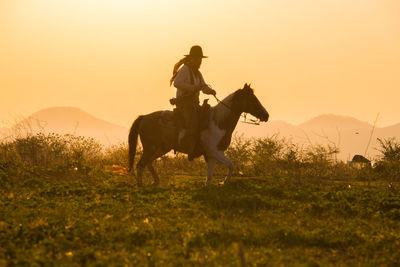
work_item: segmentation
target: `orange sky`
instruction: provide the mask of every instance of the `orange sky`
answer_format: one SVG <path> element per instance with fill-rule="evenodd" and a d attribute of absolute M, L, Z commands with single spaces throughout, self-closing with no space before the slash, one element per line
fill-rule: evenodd
<path fill-rule="evenodd" d="M 10 122 L 12 117 L 27 115 L 40 109 L 52 106 L 72 106 L 79 107 L 98 117 L 129 127 L 134 118 L 139 114 L 170 107 L 168 101 L 176 92 L 168 83 L 175 63 L 195 44 L 201 45 L 208 58 L 204 60 L 201 69 L 205 78 L 217 91 L 221 98 L 249 81 L 255 89 L 256 94 L 271 114 L 271 119 L 282 119 L 296 124 L 322 113 L 342 114 L 373 122 L 377 113 L 381 113 L 378 125 L 383 126 L 400 122 L 400 24 L 400 0 L 291 0 L 203 1 L 165 0 L 147 1 L 123 0 L 0 0 L 0 127 Z"/>

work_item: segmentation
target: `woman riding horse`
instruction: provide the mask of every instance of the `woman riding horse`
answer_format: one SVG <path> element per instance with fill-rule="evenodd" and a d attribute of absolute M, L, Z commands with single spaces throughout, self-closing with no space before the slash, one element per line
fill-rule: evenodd
<path fill-rule="evenodd" d="M 250 113 L 261 121 L 267 121 L 269 117 L 268 113 L 255 95 L 253 90 L 249 85 L 245 84 L 243 88 L 237 90 L 226 97 L 215 106 L 211 108 L 207 127 L 201 130 L 200 136 L 201 144 L 204 150 L 204 155 L 208 161 L 207 162 L 208 167 L 206 185 L 210 184 L 214 169 L 217 161 L 222 163 L 228 167 L 228 173 L 223 183 L 228 183 L 231 177 L 233 169 L 233 164 L 224 154 L 230 143 L 233 132 L 243 112 Z M 148 167 L 154 179 L 154 184 L 159 184 L 159 179 L 152 165 L 152 162 L 173 149 L 177 151 L 185 153 L 180 147 L 178 140 L 180 130 L 176 127 L 169 127 L 160 122 L 162 117 L 169 113 L 171 117 L 172 111 L 157 111 L 146 115 L 139 116 L 134 122 L 131 127 L 128 140 L 129 146 L 129 159 L 128 172 L 133 169 L 134 162 L 136 151 L 137 142 L 139 135 L 143 148 L 143 153 L 137 165 L 137 174 L 136 178 L 139 186 L 142 185 L 142 179 L 144 168 Z"/>
<path fill-rule="evenodd" d="M 202 58 L 208 58 L 203 55 L 202 48 L 197 45 L 190 48 L 190 53 L 174 65 L 173 75 L 170 81 L 170 85 L 174 84 L 177 89 L 176 96 L 176 112 L 183 118 L 184 122 L 185 133 L 183 137 L 179 142 L 182 150 L 188 153 L 189 160 L 193 160 L 193 154 L 196 143 L 199 138 L 199 118 L 198 114 L 199 104 L 199 92 L 201 91 L 206 94 L 216 95 L 216 91 L 212 89 L 206 84 L 202 75 L 199 69 L 202 62 Z"/>

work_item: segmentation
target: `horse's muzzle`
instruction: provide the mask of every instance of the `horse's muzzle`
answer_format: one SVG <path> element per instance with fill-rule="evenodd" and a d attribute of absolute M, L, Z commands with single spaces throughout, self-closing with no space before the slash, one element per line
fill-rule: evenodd
<path fill-rule="evenodd" d="M 265 114 L 264 113 L 262 117 L 261 115 L 260 121 L 263 122 L 267 122 L 269 118 L 269 115 L 267 111 Z"/>

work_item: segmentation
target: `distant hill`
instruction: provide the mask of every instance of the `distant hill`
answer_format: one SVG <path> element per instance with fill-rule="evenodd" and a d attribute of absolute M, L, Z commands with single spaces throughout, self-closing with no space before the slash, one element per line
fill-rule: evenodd
<path fill-rule="evenodd" d="M 238 122 L 236 132 L 247 137 L 263 137 L 277 135 L 289 139 L 295 143 L 309 145 L 310 143 L 314 145 L 319 144 L 325 145 L 330 144 L 338 146 L 340 150 L 339 158 L 343 160 L 350 160 L 354 154 L 364 154 L 370 137 L 371 131 L 373 126 L 369 123 L 358 120 L 353 117 L 329 114 L 318 116 L 298 125 L 294 125 L 283 121 L 275 120 L 270 121 L 257 126 Z M 5 136 L 10 132 L 27 132 L 32 133 L 43 131 L 48 133 L 53 132 L 61 134 L 73 134 L 92 137 L 96 139 L 105 145 L 115 144 L 126 141 L 129 129 L 97 118 L 86 112 L 78 108 L 72 107 L 53 107 L 38 111 L 20 122 L 10 129 L 0 128 L 0 135 Z M 388 138 L 395 137 L 400 138 L 400 123 L 394 125 L 375 129 L 367 154 L 368 158 L 372 158 L 379 155 L 377 138 Z"/>
<path fill-rule="evenodd" d="M 283 136 L 290 139 L 296 139 L 304 137 L 303 131 L 298 127 L 286 122 L 278 120 L 271 120 L 266 123 L 262 123 L 259 125 L 251 125 L 239 122 L 236 129 L 237 132 L 249 137 L 263 137 L 267 136 L 276 135 Z"/>
<path fill-rule="evenodd" d="M 359 129 L 371 129 L 372 125 L 366 122 L 363 122 L 352 117 L 338 115 L 328 114 L 326 115 L 320 115 L 298 125 L 301 128 L 307 130 L 318 130 L 322 129 L 329 130 L 334 129 L 334 130 L 338 129 L 342 130 Z"/>
<path fill-rule="evenodd" d="M 397 124 L 385 127 L 379 128 L 378 131 L 380 135 L 386 138 L 394 137 L 395 136 L 400 137 L 400 123 Z"/>
<path fill-rule="evenodd" d="M 115 144 L 127 140 L 128 129 L 124 127 L 102 120 L 78 108 L 72 107 L 50 107 L 34 113 L 27 118 L 21 121 L 12 127 L 12 131 L 30 133 L 43 132 L 50 133 L 52 132 L 62 134 L 73 134 L 83 136 L 93 137 L 103 144 L 108 145 Z"/>
<path fill-rule="evenodd" d="M 298 125 L 294 125 L 279 121 L 272 121 L 264 123 L 259 126 L 255 126 L 239 123 L 238 128 L 238 132 L 247 135 L 260 137 L 265 136 L 270 136 L 276 134 L 283 137 L 291 139 L 294 143 L 303 144 L 320 144 L 325 145 L 329 144 L 337 146 L 340 150 L 339 159 L 346 160 L 350 160 L 354 154 L 360 154 L 364 155 L 372 131 L 373 125 L 367 122 L 361 121 L 352 117 L 338 115 L 328 114 L 318 116 Z M 400 138 L 400 123 L 394 125 L 382 128 L 376 127 L 373 133 L 370 144 L 367 151 L 367 157 L 373 158 L 379 155 L 377 138 L 385 139 L 395 137 Z"/>

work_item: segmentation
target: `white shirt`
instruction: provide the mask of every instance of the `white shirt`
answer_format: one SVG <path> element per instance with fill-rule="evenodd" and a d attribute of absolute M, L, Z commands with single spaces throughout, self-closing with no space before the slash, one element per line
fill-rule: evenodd
<path fill-rule="evenodd" d="M 199 70 L 199 75 L 192 74 L 193 78 L 193 85 L 191 82 L 191 71 L 189 67 L 185 65 L 183 65 L 177 73 L 177 74 L 174 80 L 174 85 L 177 89 L 176 97 L 184 96 L 190 92 L 194 92 L 194 90 L 198 85 L 202 85 L 204 87 L 202 87 L 201 91 L 206 94 L 212 94 L 213 90 L 206 84 L 202 75 Z M 196 93 L 199 94 L 199 92 Z"/>

